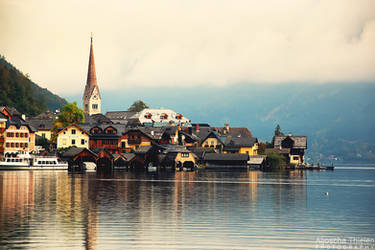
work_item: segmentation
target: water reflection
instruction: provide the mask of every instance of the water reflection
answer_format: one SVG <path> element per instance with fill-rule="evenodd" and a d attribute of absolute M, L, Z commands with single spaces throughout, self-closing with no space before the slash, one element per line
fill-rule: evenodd
<path fill-rule="evenodd" d="M 309 206 L 309 194 L 314 196 L 314 190 L 308 192 L 309 181 L 304 172 L 266 173 L 257 171 L 233 172 L 211 172 L 207 171 L 185 172 L 165 172 L 153 174 L 134 172 L 69 174 L 64 171 L 47 172 L 39 171 L 2 171 L 0 175 L 0 246 L 21 248 L 22 247 L 55 248 L 64 247 L 94 249 L 101 248 L 153 247 L 160 248 L 195 247 L 234 248 L 260 247 L 270 248 L 291 247 L 305 248 L 313 247 L 315 238 L 328 228 L 337 227 L 338 231 L 345 230 L 336 224 L 324 224 L 326 217 L 319 220 L 312 216 L 313 212 Z M 374 229 L 370 224 L 358 229 L 359 234 L 363 228 Z M 333 218 L 340 222 L 341 218 Z"/>

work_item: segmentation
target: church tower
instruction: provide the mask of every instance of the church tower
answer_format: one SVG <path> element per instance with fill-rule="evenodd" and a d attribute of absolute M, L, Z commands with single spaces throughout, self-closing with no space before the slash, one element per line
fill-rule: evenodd
<path fill-rule="evenodd" d="M 93 47 L 93 39 L 91 35 L 90 53 L 89 58 L 89 59 L 88 71 L 87 80 L 83 96 L 83 110 L 85 114 L 91 115 L 101 113 L 101 98 L 97 82 L 94 58 Z"/>

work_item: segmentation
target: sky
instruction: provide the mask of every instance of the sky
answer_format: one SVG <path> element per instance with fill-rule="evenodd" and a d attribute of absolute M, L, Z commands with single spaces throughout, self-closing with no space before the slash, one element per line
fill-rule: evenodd
<path fill-rule="evenodd" d="M 175 88 L 207 86 L 218 87 L 229 87 L 234 84 L 263 84 L 308 83 L 316 84 L 374 82 L 375 75 L 375 0 L 269 0 L 265 1 L 239 0 L 234 1 L 224 0 L 136 0 L 77 1 L 73 0 L 0 0 L 0 54 L 31 78 L 34 82 L 62 96 L 82 94 L 86 79 L 89 51 L 90 33 L 93 32 L 97 78 L 101 91 L 128 91 L 133 88 Z"/>

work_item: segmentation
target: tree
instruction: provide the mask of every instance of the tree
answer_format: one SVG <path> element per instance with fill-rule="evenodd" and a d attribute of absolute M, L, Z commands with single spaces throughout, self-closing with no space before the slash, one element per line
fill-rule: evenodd
<path fill-rule="evenodd" d="M 267 156 L 266 160 L 266 164 L 268 169 L 273 171 L 277 170 L 281 170 L 285 169 L 287 165 L 286 160 L 286 158 L 282 155 L 275 152 L 267 152 L 266 155 Z"/>
<path fill-rule="evenodd" d="M 83 123 L 85 119 L 85 117 L 82 109 L 78 108 L 76 102 L 72 102 L 74 103 L 69 103 L 65 105 L 62 109 L 62 111 L 58 114 L 57 118 L 54 122 L 54 126 L 57 127 L 65 127 L 71 124 L 76 123 Z"/>
<path fill-rule="evenodd" d="M 280 125 L 278 123 L 277 126 L 276 126 L 274 135 L 277 136 L 284 136 L 284 135 L 281 131 Z"/>
<path fill-rule="evenodd" d="M 132 111 L 139 112 L 147 108 L 148 108 L 150 107 L 141 100 L 138 100 L 136 101 L 129 107 L 128 111 Z"/>

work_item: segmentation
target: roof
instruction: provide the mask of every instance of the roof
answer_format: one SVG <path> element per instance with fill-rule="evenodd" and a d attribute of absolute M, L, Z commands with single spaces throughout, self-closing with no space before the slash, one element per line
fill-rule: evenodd
<path fill-rule="evenodd" d="M 9 106 L 0 106 L 0 110 L 1 112 L 4 108 L 7 109 L 8 112 L 13 116 L 20 116 L 21 114 L 16 108 Z"/>
<path fill-rule="evenodd" d="M 144 154 L 148 152 L 152 147 L 153 146 L 141 146 L 137 148 L 135 152 L 137 154 Z"/>
<path fill-rule="evenodd" d="M 151 109 L 147 108 L 135 114 L 129 119 L 138 121 L 142 124 L 152 124 L 153 126 L 157 125 L 158 126 L 169 126 L 169 122 L 173 122 L 177 124 L 182 123 L 186 124 L 190 124 L 190 120 L 181 114 L 170 109 Z"/>
<path fill-rule="evenodd" d="M 69 128 L 73 126 L 77 128 L 88 135 L 89 136 L 91 136 L 91 134 L 86 130 L 80 126 L 74 123 L 75 124 L 71 124 L 66 127 L 62 129 L 58 132 L 57 131 L 57 135 L 61 133 L 63 131 L 64 131 Z"/>
<path fill-rule="evenodd" d="M 7 126 L 7 128 L 12 125 L 15 126 L 17 127 L 15 128 L 21 128 L 19 127 L 24 126 L 28 127 L 30 132 L 35 132 L 36 130 L 35 128 L 28 123 L 22 119 L 16 116 L 13 116 L 12 119 L 8 119 L 7 122 L 6 128 Z"/>
<path fill-rule="evenodd" d="M 125 156 L 126 160 L 129 161 L 130 161 L 136 157 L 137 156 L 133 153 L 126 153 L 122 155 Z"/>
<path fill-rule="evenodd" d="M 121 124 L 96 124 L 84 123 L 80 123 L 79 126 L 89 132 L 90 132 L 91 136 L 96 137 L 112 137 L 121 136 L 124 132 L 125 134 L 126 130 L 125 125 Z M 107 134 L 103 133 L 95 134 L 91 134 L 91 129 L 96 127 L 99 128 L 103 131 L 108 128 L 111 127 L 116 129 L 117 133 L 115 134 Z"/>
<path fill-rule="evenodd" d="M 254 144 L 258 142 L 257 138 L 253 137 L 248 137 L 236 136 L 238 137 L 227 136 L 225 141 L 224 143 L 225 147 L 233 148 L 246 147 L 250 147 L 254 146 Z"/>
<path fill-rule="evenodd" d="M 105 116 L 111 120 L 117 120 L 121 121 L 122 120 L 126 120 L 128 119 L 137 113 L 138 112 L 132 111 L 109 111 L 111 112 L 106 112 Z"/>
<path fill-rule="evenodd" d="M 89 114 L 85 114 L 85 123 L 96 124 L 112 124 L 113 122 L 109 118 L 102 114 L 98 113 L 99 114 L 94 114 L 90 116 Z"/>
<path fill-rule="evenodd" d="M 52 130 L 54 121 L 56 119 L 53 117 L 47 117 L 43 118 L 43 116 L 38 116 L 36 117 L 30 118 L 28 121 L 30 125 L 34 127 L 37 130 Z"/>
<path fill-rule="evenodd" d="M 248 162 L 250 164 L 259 165 L 263 163 L 265 161 L 266 157 L 267 156 L 261 155 L 256 155 L 254 156 L 250 156 L 250 158 Z"/>
<path fill-rule="evenodd" d="M 163 153 L 165 154 L 172 153 L 180 152 L 185 153 L 190 153 L 190 152 L 185 146 L 172 144 L 162 144 L 161 143 L 160 148 L 164 149 Z"/>
<path fill-rule="evenodd" d="M 206 161 L 247 161 L 249 160 L 249 156 L 246 154 L 226 154 L 210 153 L 206 153 L 203 159 Z"/>
<path fill-rule="evenodd" d="M 62 154 L 62 157 L 66 158 L 73 157 L 86 150 L 95 156 L 97 156 L 97 154 L 90 150 L 86 148 L 72 147 L 71 147 Z"/>
<path fill-rule="evenodd" d="M 293 147 L 295 149 L 306 149 L 307 147 L 307 137 L 305 136 L 274 136 L 273 142 L 274 144 L 274 148 L 282 148 L 282 142 L 287 138 L 289 138 L 294 142 Z"/>
<path fill-rule="evenodd" d="M 4 114 L 1 112 L 0 113 L 0 118 L 3 119 L 8 119 L 8 117 Z"/>

